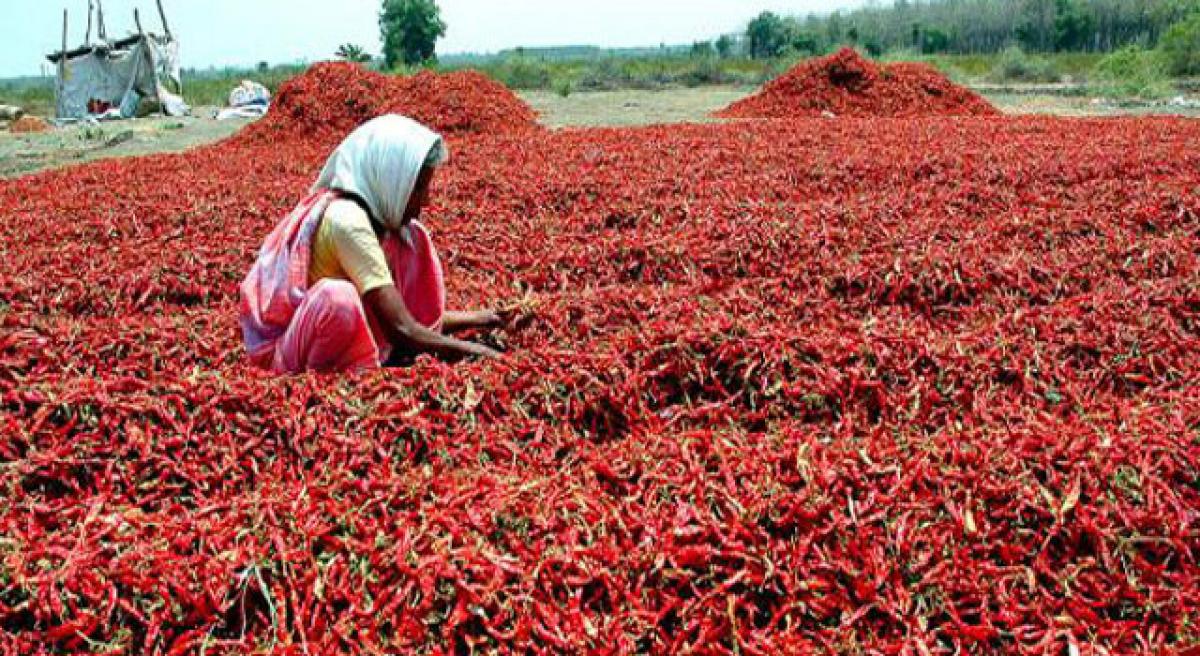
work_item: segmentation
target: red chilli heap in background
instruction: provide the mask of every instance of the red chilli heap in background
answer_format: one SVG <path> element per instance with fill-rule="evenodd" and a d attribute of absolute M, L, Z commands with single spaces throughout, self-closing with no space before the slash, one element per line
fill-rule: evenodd
<path fill-rule="evenodd" d="M 0 182 L 0 653 L 96 651 L 175 654 L 575 653 L 1161 654 L 1196 646 L 1200 595 L 1200 122 L 1174 119 L 1062 120 L 1037 117 L 807 120 L 551 132 L 531 129 L 530 114 L 506 91 L 425 74 L 418 102 L 350 66 L 324 66 L 290 84 L 275 116 L 228 141 L 184 154 L 97 163 Z M 305 193 L 331 143 L 372 112 L 403 107 L 451 136 L 454 156 L 438 179 L 428 219 L 447 263 L 452 304 L 463 308 L 497 301 L 521 308 L 515 325 L 492 343 L 511 349 L 506 361 L 445 363 L 423 356 L 412 367 L 358 375 L 275 377 L 246 366 L 236 323 L 238 285 L 269 228 Z"/>
<path fill-rule="evenodd" d="M 253 141 L 295 136 L 321 141 L 337 140 L 370 118 L 389 113 L 403 114 L 451 135 L 474 134 L 510 134 L 537 128 L 535 113 L 508 89 L 478 72 L 467 71 L 439 74 L 426 70 L 409 77 L 389 76 L 347 63 L 322 63 L 314 66 L 306 73 L 283 84 L 267 117 L 246 131 L 239 139 Z"/>
<path fill-rule="evenodd" d="M 757 94 L 734 103 L 715 115 L 722 118 L 788 118 L 827 115 L 866 117 L 900 117 L 961 115 L 984 116 L 999 113 L 989 102 L 973 92 L 952 82 L 930 66 L 913 63 L 878 64 L 863 57 L 853 49 L 845 48 L 832 55 L 805 61 L 769 83 Z"/>

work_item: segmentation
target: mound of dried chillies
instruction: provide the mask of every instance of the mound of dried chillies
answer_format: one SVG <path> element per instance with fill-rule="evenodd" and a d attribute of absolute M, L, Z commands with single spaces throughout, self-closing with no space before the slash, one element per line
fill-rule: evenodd
<path fill-rule="evenodd" d="M 983 116 L 1000 114 L 986 99 L 965 87 L 955 84 L 934 68 L 925 64 L 905 62 L 882 64 L 871 61 L 849 47 L 833 54 L 804 61 L 768 83 L 758 93 L 735 102 L 715 115 L 724 118 L 788 118 L 822 116 L 895 117 L 938 116 Z"/>

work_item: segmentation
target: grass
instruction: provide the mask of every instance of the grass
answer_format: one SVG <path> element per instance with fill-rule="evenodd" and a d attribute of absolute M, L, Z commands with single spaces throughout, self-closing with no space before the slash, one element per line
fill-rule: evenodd
<path fill-rule="evenodd" d="M 629 89 L 642 90 L 717 85 L 754 87 L 774 78 L 804 58 L 797 55 L 768 60 L 756 60 L 743 57 L 720 58 L 679 55 L 654 55 L 637 57 L 604 56 L 563 60 L 516 56 L 464 65 L 441 67 L 445 70 L 470 67 L 476 68 L 513 89 L 555 91 L 565 96 L 574 91 Z M 1015 49 L 1004 53 L 965 55 L 954 54 L 928 55 L 907 51 L 890 53 L 881 58 L 885 61 L 913 61 L 932 65 L 957 82 L 971 85 L 1040 82 L 1071 82 L 1084 85 L 1080 92 L 1101 94 L 1112 87 L 1111 78 L 1091 89 L 1097 68 L 1107 55 L 1096 53 L 1059 53 L 1027 55 Z"/>
<path fill-rule="evenodd" d="M 940 55 L 933 58 L 933 64 L 944 70 L 959 70 L 971 80 L 981 80 L 989 78 L 994 72 L 999 55 Z M 1089 53 L 1054 53 L 1041 56 L 1061 75 L 1076 80 L 1086 80 L 1095 66 L 1104 56 L 1103 54 Z"/>
<path fill-rule="evenodd" d="M 228 102 L 229 93 L 243 80 L 248 79 L 264 85 L 274 93 L 282 83 L 305 70 L 305 66 L 278 66 L 264 70 L 260 69 L 252 70 L 227 69 L 211 72 L 184 72 L 184 90 L 186 101 L 194 106 L 225 106 Z"/>
<path fill-rule="evenodd" d="M 45 116 L 51 115 L 54 110 L 54 83 L 51 79 L 44 82 L 34 82 L 20 85 L 10 82 L 0 82 L 0 104 L 13 105 L 24 108 L 27 114 Z"/>
<path fill-rule="evenodd" d="M 662 55 L 639 57 L 605 56 L 564 60 L 554 60 L 515 55 L 471 65 L 443 66 L 443 70 L 475 68 L 515 90 L 569 90 L 592 91 L 626 89 L 647 90 L 674 87 L 694 87 L 708 85 L 734 85 L 755 86 L 779 73 L 778 62 L 742 58 L 692 57 L 684 55 Z"/>
<path fill-rule="evenodd" d="M 532 57 L 514 56 L 471 65 L 510 87 L 519 90 L 555 90 L 567 85 L 574 90 L 653 89 L 710 85 L 756 86 L 776 77 L 805 57 L 800 55 L 764 60 L 736 57 L 723 59 L 682 55 L 659 55 L 640 57 L 600 57 L 565 60 L 545 60 Z M 885 55 L 884 61 L 914 61 L 932 65 L 959 82 L 977 84 L 994 80 L 1000 54 L 974 55 L 924 55 L 906 50 Z M 1085 81 L 1105 55 L 1094 53 L 1055 53 L 1037 56 L 1063 80 Z M 1020 82 L 1025 80 L 1001 77 L 1000 82 Z M 442 67 L 448 71 L 468 65 Z"/>

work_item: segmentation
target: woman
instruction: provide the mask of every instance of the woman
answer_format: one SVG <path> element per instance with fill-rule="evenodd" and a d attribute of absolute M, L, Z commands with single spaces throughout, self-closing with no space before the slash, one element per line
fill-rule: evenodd
<path fill-rule="evenodd" d="M 352 133 L 331 155 L 312 191 L 269 235 L 242 287 L 241 324 L 249 356 L 255 364 L 282 373 L 376 368 L 388 360 L 394 348 L 410 352 L 493 357 L 500 355 L 487 347 L 447 336 L 458 329 L 493 327 L 501 322 L 496 312 L 446 312 L 442 266 L 425 227 L 417 220 L 428 201 L 430 184 L 437 167 L 449 158 L 442 137 L 408 118 L 391 115 L 371 120 Z"/>

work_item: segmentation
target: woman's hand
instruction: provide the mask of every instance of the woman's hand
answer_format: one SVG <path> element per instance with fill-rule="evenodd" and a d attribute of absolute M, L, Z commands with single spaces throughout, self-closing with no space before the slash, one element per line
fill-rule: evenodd
<path fill-rule="evenodd" d="M 505 322 L 502 316 L 498 312 L 490 310 L 486 310 L 478 313 L 480 315 L 481 327 L 492 328 L 502 326 Z"/>
<path fill-rule="evenodd" d="M 506 306 L 499 309 L 494 313 L 499 321 L 499 325 L 503 325 L 507 330 L 514 331 L 519 330 L 523 328 L 535 319 L 536 315 L 536 305 L 531 302 L 523 301 Z"/>
<path fill-rule="evenodd" d="M 502 357 L 500 353 L 483 345 L 459 340 L 431 329 L 419 323 L 408 310 L 400 293 L 395 286 L 389 285 L 369 292 L 362 298 L 367 310 L 373 313 L 390 341 L 395 345 L 408 351 L 429 352 L 445 356 L 474 356 L 492 358 Z M 443 319 L 445 329 L 450 330 L 450 322 L 460 319 L 448 313 Z"/>
<path fill-rule="evenodd" d="M 489 310 L 472 312 L 446 312 L 443 316 L 443 321 L 442 325 L 444 332 L 452 333 L 464 330 L 493 328 L 503 325 L 504 321 L 498 313 Z"/>
<path fill-rule="evenodd" d="M 474 351 L 473 355 L 488 359 L 494 359 L 499 360 L 505 357 L 503 353 L 481 344 L 472 343 L 473 351 Z"/>

